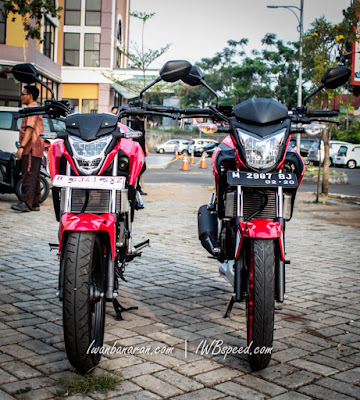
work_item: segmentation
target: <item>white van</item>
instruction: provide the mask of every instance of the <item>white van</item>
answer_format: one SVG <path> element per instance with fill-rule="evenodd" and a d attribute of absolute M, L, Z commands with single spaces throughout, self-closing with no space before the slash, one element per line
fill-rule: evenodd
<path fill-rule="evenodd" d="M 307 157 L 307 160 L 311 162 L 317 163 L 319 162 L 319 158 L 321 158 L 321 164 L 322 162 L 323 164 L 325 151 L 324 150 L 324 143 L 322 140 L 321 143 L 319 141 L 315 142 L 314 142 L 309 150 Z M 329 145 L 330 165 L 334 165 L 334 159 L 339 150 L 341 146 L 351 144 L 347 142 L 338 141 L 334 140 L 329 140 Z"/>
<path fill-rule="evenodd" d="M 334 162 L 335 166 L 346 166 L 351 169 L 355 168 L 360 166 L 360 144 L 348 144 L 340 147 L 339 151 L 335 157 Z"/>
<path fill-rule="evenodd" d="M 14 107 L 10 107 L 0 106 L 0 150 L 4 152 L 8 152 L 13 153 L 17 151 L 15 143 L 19 140 L 19 129 L 21 125 L 22 118 L 16 119 L 17 111 L 21 108 Z M 65 122 L 48 118 L 47 116 L 43 116 L 44 128 L 44 132 L 65 132 Z"/>

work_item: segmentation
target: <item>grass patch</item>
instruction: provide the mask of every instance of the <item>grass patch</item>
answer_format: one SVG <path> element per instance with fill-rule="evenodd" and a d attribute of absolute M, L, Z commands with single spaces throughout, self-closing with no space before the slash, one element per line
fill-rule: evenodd
<path fill-rule="evenodd" d="M 61 385 L 64 387 L 62 391 L 57 391 L 55 399 L 59 399 L 78 394 L 85 395 L 95 392 L 107 392 L 115 389 L 119 386 L 121 382 L 121 378 L 119 377 L 107 375 L 105 376 L 95 376 L 85 375 L 83 376 L 79 375 L 74 378 L 65 378 L 60 381 Z"/>
<path fill-rule="evenodd" d="M 311 176 L 318 175 L 318 167 L 307 167 L 305 171 L 305 176 Z M 330 170 L 329 173 L 329 175 L 335 175 L 339 176 L 344 175 L 346 174 L 344 172 L 340 172 L 332 170 Z M 323 175 L 323 168 L 321 171 L 321 175 Z"/>
<path fill-rule="evenodd" d="M 332 205 L 336 205 L 336 204 L 332 202 L 322 201 L 318 201 L 314 200 L 312 201 L 304 201 L 304 203 L 309 204 L 313 204 L 326 205 L 330 206 Z"/>

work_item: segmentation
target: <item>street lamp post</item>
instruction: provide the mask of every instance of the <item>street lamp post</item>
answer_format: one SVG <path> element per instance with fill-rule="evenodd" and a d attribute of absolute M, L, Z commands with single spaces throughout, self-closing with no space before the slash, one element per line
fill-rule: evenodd
<path fill-rule="evenodd" d="M 267 8 L 283 8 L 287 9 L 293 13 L 297 19 L 298 23 L 299 39 L 299 67 L 298 84 L 298 88 L 297 105 L 300 107 L 302 104 L 302 66 L 303 50 L 302 46 L 303 28 L 303 12 L 304 0 L 300 0 L 300 7 L 296 6 L 282 6 L 268 5 Z M 297 134 L 296 145 L 297 143 L 297 151 L 300 155 L 301 136 L 300 134 Z M 296 9 L 299 13 L 299 15 L 293 10 Z"/>

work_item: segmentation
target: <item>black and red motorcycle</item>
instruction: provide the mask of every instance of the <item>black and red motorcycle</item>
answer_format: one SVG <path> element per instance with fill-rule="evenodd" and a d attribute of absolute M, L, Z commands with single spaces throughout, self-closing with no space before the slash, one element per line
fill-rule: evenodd
<path fill-rule="evenodd" d="M 200 117 L 223 122 L 230 127 L 230 133 L 214 152 L 212 160 L 216 191 L 212 195 L 208 204 L 201 207 L 198 214 L 199 238 L 204 248 L 221 262 L 220 273 L 233 286 L 233 292 L 225 317 L 229 315 L 235 302 L 246 301 L 247 317 L 247 339 L 249 351 L 249 359 L 252 370 L 264 369 L 270 362 L 273 343 L 275 301 L 283 303 L 285 295 L 285 265 L 289 263 L 285 256 L 285 225 L 292 217 L 296 193 L 304 174 L 304 164 L 299 154 L 293 151 L 287 151 L 292 133 L 319 134 L 326 127 L 317 123 L 319 119 L 338 115 L 336 111 L 312 110 L 306 107 L 308 99 L 323 88 L 334 89 L 346 83 L 352 72 L 345 66 L 330 68 L 322 78 L 322 85 L 304 100 L 304 105 L 291 110 L 275 100 L 262 98 L 249 99 L 235 106 L 221 106 L 216 92 L 206 84 L 201 70 L 185 61 L 170 61 L 162 68 L 172 72 L 168 81 L 179 79 L 192 86 L 202 85 L 209 89 L 217 98 L 216 106 L 211 106 L 207 109 L 184 109 L 146 104 L 141 100 L 134 103 L 131 112 L 135 114 L 165 114 L 171 118 Z M 144 90 L 161 80 L 167 80 L 167 75 L 160 72 L 160 76 Z M 335 122 L 325 118 L 324 122 Z"/>

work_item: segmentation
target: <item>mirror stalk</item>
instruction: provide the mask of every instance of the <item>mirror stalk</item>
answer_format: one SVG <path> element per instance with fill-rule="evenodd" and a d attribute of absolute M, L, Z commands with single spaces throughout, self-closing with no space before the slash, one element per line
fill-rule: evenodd
<path fill-rule="evenodd" d="M 219 106 L 219 97 L 215 91 L 215 90 L 210 87 L 204 80 L 205 79 L 201 79 L 200 82 L 203 86 L 207 88 L 216 98 L 217 100 L 216 104 L 216 108 L 220 107 Z"/>
<path fill-rule="evenodd" d="M 323 84 L 313 92 L 311 93 L 304 99 L 303 104 L 305 106 L 308 100 L 324 88 L 325 88 L 325 85 Z"/>
<path fill-rule="evenodd" d="M 143 93 L 153 86 L 154 85 L 162 80 L 162 79 L 160 76 L 156 78 L 156 79 L 143 89 L 141 91 L 139 96 L 141 100 L 142 98 Z"/>

